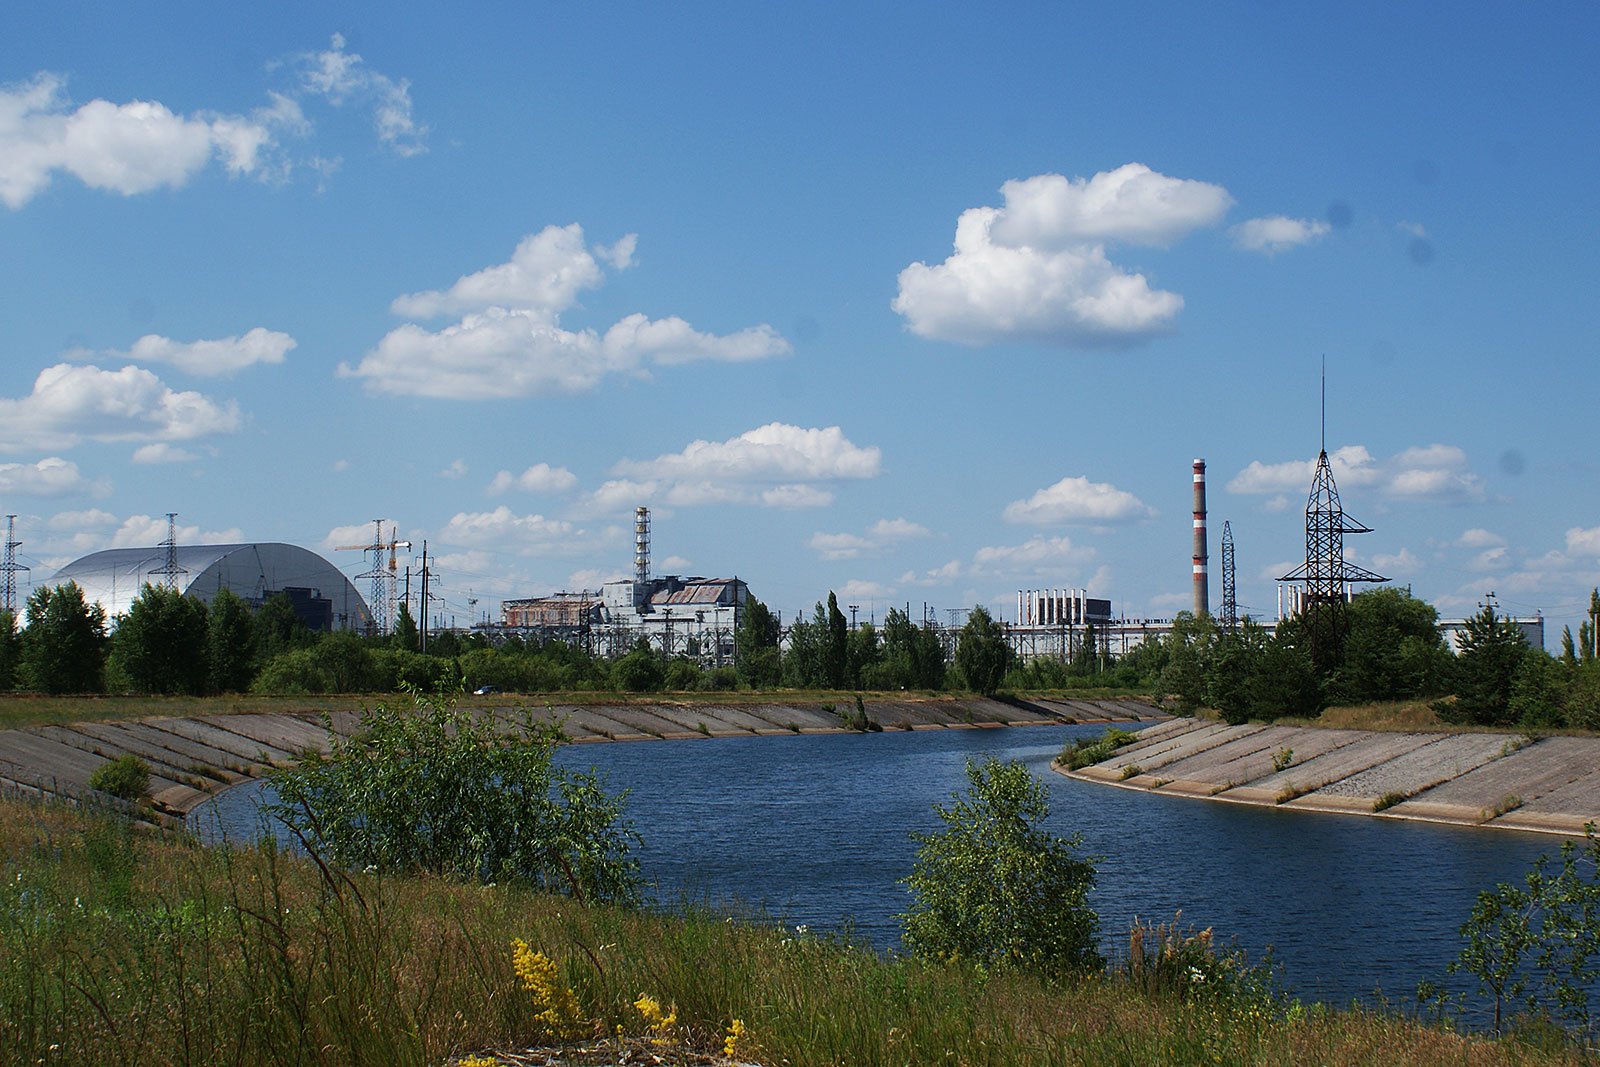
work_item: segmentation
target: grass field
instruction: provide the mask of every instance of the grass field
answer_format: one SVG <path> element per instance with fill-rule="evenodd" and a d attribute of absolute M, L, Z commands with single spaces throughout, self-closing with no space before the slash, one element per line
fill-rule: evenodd
<path fill-rule="evenodd" d="M 1576 1053 L 1462 1035 L 1395 1015 L 1304 1006 L 1256 992 L 1163 983 L 1123 965 L 1100 977 L 1050 980 L 893 958 L 772 925 L 700 910 L 674 915 L 601 908 L 502 886 L 461 886 L 429 878 L 338 872 L 270 851 L 203 849 L 180 837 L 136 833 L 114 819 L 31 802 L 0 800 L 0 1064 L 433 1064 L 502 1062 L 548 1040 L 551 1008 L 514 971 L 511 942 L 518 938 L 556 962 L 557 986 L 571 989 L 574 1032 L 610 1064 L 623 1044 L 640 1052 L 628 1062 L 718 1063 L 731 1026 L 739 1019 L 738 1060 L 766 1065 L 1257 1064 L 1297 1063 L 1474 1065 L 1583 1062 Z M 654 1029 L 635 1004 L 644 994 L 661 1004 Z"/>

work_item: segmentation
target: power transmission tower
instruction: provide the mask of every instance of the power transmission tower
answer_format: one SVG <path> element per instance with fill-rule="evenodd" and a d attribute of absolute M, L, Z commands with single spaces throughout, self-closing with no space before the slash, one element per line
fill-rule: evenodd
<path fill-rule="evenodd" d="M 1235 552 L 1230 521 L 1224 521 L 1221 538 L 1222 594 L 1221 621 L 1225 630 L 1231 632 L 1237 629 L 1238 617 L 1236 594 Z"/>
<path fill-rule="evenodd" d="M 10 614 L 14 620 L 16 613 L 16 574 L 20 571 L 27 571 L 31 568 L 16 563 L 15 550 L 21 545 L 15 538 L 15 523 L 16 515 L 7 515 L 7 533 L 3 551 L 3 562 L 0 562 L 0 610 Z"/>
<path fill-rule="evenodd" d="M 1369 528 L 1344 514 L 1326 449 L 1324 436 L 1305 513 L 1306 531 L 1306 561 L 1278 581 L 1304 583 L 1300 613 L 1314 666 L 1320 672 L 1329 670 L 1340 661 L 1347 624 L 1348 585 L 1357 582 L 1383 583 L 1390 579 L 1344 561 L 1343 535 L 1372 532 Z M 1325 428 L 1325 378 L 1324 374 L 1324 424 Z"/>
<path fill-rule="evenodd" d="M 176 530 L 175 523 L 176 513 L 167 513 L 168 529 L 167 539 L 160 544 L 165 548 L 165 558 L 163 566 L 148 573 L 164 578 L 164 583 L 168 589 L 176 591 L 178 587 L 178 576 L 189 572 L 178 565 Z"/>
<path fill-rule="evenodd" d="M 371 580 L 369 606 L 372 616 L 371 633 L 381 635 L 392 633 L 396 615 L 395 599 L 398 567 L 396 552 L 397 548 L 411 548 L 411 542 L 397 539 L 397 527 L 391 525 L 390 538 L 385 542 L 383 534 L 383 519 L 374 519 L 375 535 L 371 544 L 335 546 L 337 550 L 356 550 L 372 554 L 372 566 L 355 578 Z"/>

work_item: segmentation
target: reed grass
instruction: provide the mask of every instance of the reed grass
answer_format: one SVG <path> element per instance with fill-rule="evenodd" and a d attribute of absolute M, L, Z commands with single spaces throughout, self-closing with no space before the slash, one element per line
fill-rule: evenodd
<path fill-rule="evenodd" d="M 818 937 L 753 918 L 687 907 L 670 914 L 592 906 L 503 886 L 472 886 L 337 870 L 265 847 L 206 849 L 179 835 L 138 833 L 116 817 L 12 798 L 0 801 L 0 1064 L 450 1064 L 470 1055 L 526 1049 L 543 1035 L 537 1005 L 512 967 L 513 938 L 554 960 L 601 1043 L 621 1026 L 635 1044 L 653 1038 L 634 1003 L 646 994 L 675 1016 L 668 1046 L 652 1046 L 664 1062 L 705 1062 L 718 1055 L 734 1018 L 745 1027 L 740 1060 L 771 1065 L 1028 1065 L 1185 1063 L 1508 1064 L 1552 1062 L 1551 1052 L 1457 1033 L 1374 1011 L 1309 1008 L 1256 993 L 1207 995 L 1146 959 L 1140 972 L 1121 964 L 1092 979 L 1057 980 L 879 955 L 842 938 Z M 1185 967 L 1204 964 L 1203 946 L 1168 932 L 1150 943 L 1178 945 Z M 1581 1062 L 1563 1051 L 1554 1062 Z"/>

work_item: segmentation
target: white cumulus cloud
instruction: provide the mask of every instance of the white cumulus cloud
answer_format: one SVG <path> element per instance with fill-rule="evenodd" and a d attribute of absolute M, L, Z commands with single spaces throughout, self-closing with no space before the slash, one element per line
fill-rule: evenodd
<path fill-rule="evenodd" d="M 242 422 L 236 403 L 215 401 L 197 392 L 172 390 L 150 371 L 130 365 L 113 372 L 90 366 L 61 363 L 40 371 L 28 396 L 16 399 L 0 398 L 0 451 L 70 448 L 84 441 L 117 442 L 184 441 L 237 430 Z"/>
<path fill-rule="evenodd" d="M 164 516 L 156 517 L 141 515 L 128 516 L 110 537 L 109 548 L 139 548 L 159 545 L 167 540 L 168 532 L 168 521 Z M 196 526 L 178 524 L 174 531 L 178 544 L 236 544 L 246 540 L 238 527 L 208 531 Z"/>
<path fill-rule="evenodd" d="M 577 478 L 571 471 L 563 467 L 554 467 L 542 462 L 526 468 L 520 475 L 504 470 L 497 472 L 488 489 L 491 494 L 499 494 L 514 489 L 532 492 L 565 492 L 577 485 Z"/>
<path fill-rule="evenodd" d="M 621 460 L 613 468 L 614 477 L 586 496 L 577 509 L 584 514 L 601 515 L 642 505 L 693 506 L 712 504 L 752 504 L 785 509 L 815 508 L 833 503 L 832 483 L 877 477 L 881 469 L 881 451 L 875 446 L 857 446 L 838 427 L 808 428 L 774 422 L 723 441 L 694 440 L 681 451 L 646 460 Z"/>
<path fill-rule="evenodd" d="M 1383 460 L 1373 456 L 1366 447 L 1359 445 L 1344 446 L 1328 456 L 1338 487 L 1373 487 L 1384 497 L 1404 501 L 1446 503 L 1475 503 L 1487 498 L 1482 478 L 1470 470 L 1467 454 L 1456 445 L 1435 444 L 1409 448 Z M 1226 484 L 1229 491 L 1244 494 L 1309 493 L 1316 466 L 1316 459 L 1267 464 L 1254 460 Z"/>
<path fill-rule="evenodd" d="M 31 496 L 50 497 L 103 492 L 107 487 L 102 483 L 93 483 L 84 477 L 75 463 L 59 457 L 48 457 L 33 463 L 0 463 L 0 496 Z"/>
<path fill-rule="evenodd" d="M 648 375 L 650 368 L 697 361 L 746 362 L 789 353 L 789 343 L 766 323 L 723 336 L 699 331 L 677 315 L 654 320 L 640 313 L 628 314 L 601 334 L 593 329 L 569 330 L 559 321 L 583 292 L 604 282 L 603 262 L 621 270 L 632 263 L 635 240 L 632 234 L 610 247 L 587 245 L 580 225 L 551 226 L 522 240 L 509 261 L 461 277 L 447 289 L 418 292 L 396 298 L 391 310 L 417 319 L 460 314 L 458 321 L 434 330 L 409 322 L 391 331 L 356 365 L 340 364 L 340 376 L 365 378 L 368 389 L 394 394 L 469 400 L 579 392 L 595 388 L 607 375 Z"/>
<path fill-rule="evenodd" d="M 453 516 L 439 535 L 439 539 L 447 544 L 471 548 L 493 548 L 525 555 L 568 554 L 581 550 L 580 540 L 586 536 L 586 532 L 566 521 L 550 519 L 538 514 L 518 515 L 504 505 L 488 512 L 462 512 Z"/>
<path fill-rule="evenodd" d="M 883 551 L 908 541 L 930 536 L 927 528 L 903 518 L 877 520 L 864 534 L 815 532 L 807 544 L 823 558 L 832 560 L 856 558 L 863 555 Z"/>
<path fill-rule="evenodd" d="M 1222 186 L 1160 174 L 1141 164 L 1131 163 L 1085 180 L 1046 174 L 1003 184 L 1004 206 L 970 208 L 958 218 L 954 253 L 940 264 L 912 263 L 899 274 L 899 291 L 891 306 L 919 336 L 974 345 L 1014 339 L 1040 340 L 1071 346 L 1124 345 L 1170 329 L 1184 302 L 1178 294 L 1152 288 L 1143 274 L 1128 272 L 1109 260 L 1106 244 L 1168 245 L 1197 228 L 1217 224 L 1233 201 Z"/>
<path fill-rule="evenodd" d="M 1269 255 L 1316 241 L 1330 232 L 1331 226 L 1326 221 L 1294 218 L 1278 215 L 1250 219 L 1231 227 L 1228 232 L 1237 248 Z"/>
<path fill-rule="evenodd" d="M 1567 552 L 1576 556 L 1600 556 L 1600 526 L 1590 528 L 1571 528 L 1566 532 L 1565 539 Z"/>
<path fill-rule="evenodd" d="M 137 448 L 131 458 L 134 463 L 147 465 L 188 462 L 198 458 L 197 454 L 164 442 L 157 442 Z"/>
<path fill-rule="evenodd" d="M 0 87 L 0 201 L 17 210 L 49 186 L 57 173 L 69 174 L 89 187 L 131 196 L 166 187 L 179 189 L 215 159 L 232 175 L 272 176 L 267 154 L 280 132 L 297 132 L 304 123 L 293 100 L 274 94 L 271 105 L 242 116 L 201 112 L 185 116 L 156 101 L 134 100 L 121 104 L 98 98 L 74 108 L 66 95 L 64 79 L 44 71 L 27 82 Z"/>
<path fill-rule="evenodd" d="M 1013 502 L 1004 509 L 1003 516 L 1007 522 L 1043 525 L 1101 525 L 1131 522 L 1154 517 L 1156 512 L 1132 494 L 1106 483 L 1092 483 L 1085 476 L 1063 478 L 1055 484 L 1037 491 L 1028 499 Z"/>
<path fill-rule="evenodd" d="M 296 341 L 288 334 L 256 327 L 241 336 L 183 342 L 153 334 L 142 336 L 125 352 L 106 352 L 110 358 L 170 364 L 192 375 L 206 377 L 227 376 L 257 364 L 282 364 L 287 352 L 296 347 Z"/>
<path fill-rule="evenodd" d="M 1059 584 L 1066 584 L 1059 579 L 1064 568 L 1081 567 L 1094 558 L 1094 549 L 1075 545 L 1068 537 L 1033 537 L 1022 545 L 980 547 L 974 554 L 972 574 L 988 576 L 1014 576 L 1020 579 L 1050 577 Z"/>

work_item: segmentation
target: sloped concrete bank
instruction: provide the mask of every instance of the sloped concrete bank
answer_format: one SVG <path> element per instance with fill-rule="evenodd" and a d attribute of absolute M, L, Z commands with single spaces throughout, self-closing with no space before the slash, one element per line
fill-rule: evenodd
<path fill-rule="evenodd" d="M 1503 733 L 1403 733 L 1253 725 L 1232 726 L 1189 719 L 1174 719 L 1143 730 L 1136 741 L 1102 762 L 1073 772 L 1057 764 L 1055 769 L 1073 778 L 1164 794 L 1310 811 L 1427 821 L 1582 836 L 1586 822 L 1600 822 L 1600 737 L 1550 737 L 1538 739 Z"/>
<path fill-rule="evenodd" d="M 0 730 L 0 789 L 30 794 L 86 795 L 90 775 L 102 764 L 126 753 L 143 758 L 151 769 L 152 800 L 158 813 L 180 819 L 208 797 L 274 767 L 290 763 L 306 750 L 326 751 L 329 739 L 321 712 L 291 714 L 245 713 L 149 718 L 123 722 L 91 722 Z M 558 705 L 532 709 L 538 721 L 559 721 L 574 742 L 622 741 L 845 732 L 837 712 L 824 702 L 740 704 L 660 701 L 646 704 Z M 1155 707 L 1133 700 L 1015 700 L 924 698 L 865 701 L 866 716 L 884 729 L 950 729 L 1129 721 L 1165 718 Z M 503 698 L 468 698 L 482 713 L 496 715 L 510 727 L 521 721 L 522 705 L 508 705 Z M 346 711 L 329 715 L 334 731 L 347 736 L 359 726 L 359 714 Z M 853 702 L 834 705 L 853 714 Z"/>

